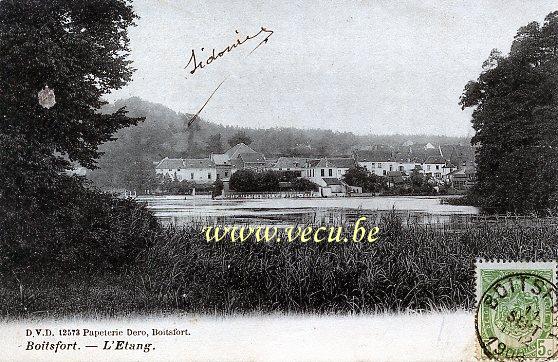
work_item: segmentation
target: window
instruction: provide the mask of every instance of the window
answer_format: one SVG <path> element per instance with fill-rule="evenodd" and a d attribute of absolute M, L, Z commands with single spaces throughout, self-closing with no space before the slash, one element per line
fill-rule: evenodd
<path fill-rule="evenodd" d="M 386 170 L 383 170 L 383 175 L 385 176 L 387 174 Z"/>
<path fill-rule="evenodd" d="M 390 165 L 389 168 L 390 171 L 393 171 L 393 165 Z"/>
<path fill-rule="evenodd" d="M 194 174 L 192 171 L 191 176 L 191 180 L 195 179 L 194 178 Z"/>
<path fill-rule="evenodd" d="M 213 178 L 212 177 L 211 173 L 208 173 L 208 178 L 209 180 Z"/>
<path fill-rule="evenodd" d="M 404 166 L 399 166 L 399 171 L 404 171 Z"/>
<path fill-rule="evenodd" d="M 329 169 L 329 175 L 330 177 L 333 176 L 333 170 L 331 169 Z"/>
<path fill-rule="evenodd" d="M 324 177 L 325 175 L 325 169 L 321 169 L 321 177 Z"/>
<path fill-rule="evenodd" d="M 228 177 L 228 173 L 226 170 L 224 173 L 225 178 L 226 177 Z"/>
<path fill-rule="evenodd" d="M 375 163 L 372 163 L 371 166 L 372 169 L 375 168 Z"/>
<path fill-rule="evenodd" d="M 377 166 L 377 168 L 382 168 L 382 164 L 380 163 L 378 163 Z"/>
<path fill-rule="evenodd" d="M 439 165 L 436 165 L 436 170 L 439 170 Z"/>
<path fill-rule="evenodd" d="M 427 171 L 430 171 L 431 169 L 431 165 L 427 165 Z"/>

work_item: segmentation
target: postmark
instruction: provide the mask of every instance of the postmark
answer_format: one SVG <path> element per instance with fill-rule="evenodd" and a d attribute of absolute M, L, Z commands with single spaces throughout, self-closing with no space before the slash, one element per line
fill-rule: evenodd
<path fill-rule="evenodd" d="M 555 360 L 558 356 L 558 290 L 556 286 L 556 262 L 487 262 L 480 260 L 476 262 L 477 304 L 475 320 L 475 326 L 478 343 L 478 357 L 482 359 L 499 360 L 528 360 L 532 361 Z"/>

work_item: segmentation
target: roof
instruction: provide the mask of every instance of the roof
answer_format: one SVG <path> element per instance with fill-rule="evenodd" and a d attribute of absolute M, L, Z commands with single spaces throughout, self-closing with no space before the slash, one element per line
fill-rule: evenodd
<path fill-rule="evenodd" d="M 391 151 L 383 149 L 378 150 L 369 150 L 355 151 L 355 157 L 358 162 L 387 162 L 391 160 L 393 156 Z"/>
<path fill-rule="evenodd" d="M 224 154 L 211 154 L 210 157 L 215 163 L 216 164 L 224 165 L 225 164 L 230 164 L 230 159 L 228 155 Z"/>
<path fill-rule="evenodd" d="M 340 179 L 334 178 L 322 178 L 324 182 L 325 182 L 327 186 L 338 185 L 343 185 L 343 183 Z"/>
<path fill-rule="evenodd" d="M 319 160 L 319 162 L 315 165 L 312 166 L 315 167 L 322 167 L 327 168 L 325 167 L 344 168 L 351 168 L 355 166 L 355 160 L 352 158 L 323 158 Z"/>
<path fill-rule="evenodd" d="M 308 163 L 308 167 L 315 167 L 320 161 L 320 159 L 309 159 L 307 165 Z"/>
<path fill-rule="evenodd" d="M 253 153 L 257 153 L 251 148 L 244 143 L 240 143 L 236 145 L 227 150 L 224 154 L 226 155 L 231 159 L 238 158 L 240 154 Z"/>
<path fill-rule="evenodd" d="M 238 156 L 243 162 L 248 163 L 261 163 L 265 164 L 266 161 L 264 156 L 262 155 L 264 154 L 256 153 L 242 153 Z"/>
<path fill-rule="evenodd" d="M 215 167 L 215 163 L 211 160 L 206 158 L 207 159 L 183 159 L 183 164 L 184 168 L 211 168 Z"/>
<path fill-rule="evenodd" d="M 231 167 L 234 169 L 239 169 L 243 168 L 243 161 L 239 158 L 235 159 L 230 160 Z"/>
<path fill-rule="evenodd" d="M 446 164 L 446 160 L 443 157 L 439 156 L 429 156 L 431 157 L 427 157 L 424 162 L 426 164 Z"/>
<path fill-rule="evenodd" d="M 276 168 L 286 169 L 289 168 L 304 168 L 310 159 L 306 158 L 284 157 L 280 157 L 277 161 L 273 167 Z"/>
<path fill-rule="evenodd" d="M 165 158 L 155 167 L 158 169 L 179 169 L 183 168 L 187 169 L 198 168 L 211 168 L 215 167 L 215 163 L 209 159 L 175 159 Z"/>
<path fill-rule="evenodd" d="M 164 158 L 164 159 L 159 162 L 156 166 L 156 169 L 176 169 L 181 168 L 183 164 L 182 159 L 171 159 L 167 157 Z"/>

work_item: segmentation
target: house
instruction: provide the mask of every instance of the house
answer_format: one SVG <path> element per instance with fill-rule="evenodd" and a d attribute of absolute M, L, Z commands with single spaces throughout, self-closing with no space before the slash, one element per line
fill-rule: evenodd
<path fill-rule="evenodd" d="M 270 166 L 271 170 L 282 172 L 289 171 L 295 173 L 297 177 L 302 177 L 308 166 L 308 162 L 313 159 L 308 158 L 286 157 L 279 157 L 275 163 Z"/>
<path fill-rule="evenodd" d="M 450 183 L 453 188 L 457 190 L 468 190 L 473 187 L 476 181 L 476 169 L 474 164 L 470 163 L 466 163 L 460 168 L 449 173 L 446 177 L 447 182 Z"/>
<path fill-rule="evenodd" d="M 222 154 L 211 154 L 210 159 L 215 163 L 217 170 L 217 177 L 221 179 L 229 178 L 233 173 L 240 169 L 244 169 L 244 168 L 256 170 L 258 171 L 266 168 L 266 161 L 264 156 L 243 143 L 240 143 L 230 148 Z"/>
<path fill-rule="evenodd" d="M 402 146 L 398 149 L 394 150 L 381 149 L 357 151 L 354 154 L 355 159 L 359 166 L 364 167 L 374 175 L 387 177 L 390 172 L 397 171 L 409 175 L 414 171 L 430 176 L 439 181 L 443 179 L 445 175 L 455 170 L 455 166 L 449 167 L 449 163 L 443 155 L 440 147 L 436 147 L 429 143 L 425 144 L 417 144 L 406 146 Z"/>
<path fill-rule="evenodd" d="M 257 152 L 245 144 L 244 143 L 240 143 L 236 145 L 227 150 L 224 154 L 228 156 L 229 159 L 234 159 L 238 158 L 241 154 L 252 153 L 257 153 Z"/>
<path fill-rule="evenodd" d="M 240 162 L 241 169 L 247 169 L 259 172 L 259 171 L 263 171 L 266 167 L 266 160 L 263 154 L 257 153 L 240 153 L 237 160 Z"/>
<path fill-rule="evenodd" d="M 217 172 L 215 163 L 209 159 L 173 159 L 166 157 L 158 163 L 155 168 L 157 174 L 169 177 L 173 180 L 184 181 L 188 181 L 198 183 L 213 183 L 217 178 Z"/>
<path fill-rule="evenodd" d="M 323 183 L 320 186 L 320 196 L 326 197 L 329 196 L 342 196 L 346 194 L 349 187 L 346 183 L 341 180 L 337 178 L 329 178 L 327 177 L 322 179 Z"/>
<path fill-rule="evenodd" d="M 325 186 L 327 185 L 323 178 L 330 178 L 341 179 L 346 172 L 351 168 L 356 167 L 356 163 L 354 158 L 326 158 L 328 157 L 319 159 L 309 160 L 302 176 L 321 186 Z"/>
<path fill-rule="evenodd" d="M 365 168 L 370 172 L 378 176 L 387 176 L 388 172 L 399 171 L 405 173 L 409 173 L 418 167 L 420 170 L 421 162 L 410 157 L 408 151 L 395 151 L 383 149 L 379 150 L 375 150 L 357 151 L 353 154 L 358 165 Z"/>
<path fill-rule="evenodd" d="M 444 175 L 444 172 L 448 172 L 448 168 L 443 169 L 446 164 L 446 160 L 440 156 L 428 156 L 424 161 L 422 165 L 423 170 L 425 175 L 429 175 L 438 180 L 442 179 Z"/>

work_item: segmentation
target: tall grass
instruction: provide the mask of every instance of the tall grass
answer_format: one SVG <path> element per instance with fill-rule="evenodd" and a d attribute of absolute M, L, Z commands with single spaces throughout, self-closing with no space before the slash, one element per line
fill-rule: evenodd
<path fill-rule="evenodd" d="M 424 225 L 403 226 L 401 218 L 395 212 L 382 217 L 380 224 L 381 236 L 375 243 L 259 243 L 253 240 L 242 243 L 206 242 L 196 229 L 168 229 L 147 252 L 142 259 L 141 290 L 149 305 L 198 311 L 218 310 L 227 312 L 254 311 L 338 312 L 444 308 L 472 308 L 474 303 L 474 262 L 476 258 L 520 260 L 557 258 L 558 230 L 555 223 L 534 219 L 529 222 L 504 220 L 469 223 L 458 227 L 434 228 Z"/>
<path fill-rule="evenodd" d="M 474 262 L 475 258 L 517 260 L 544 260 L 558 257 L 558 230 L 556 219 L 480 220 L 441 228 L 417 224 L 406 225 L 395 212 L 382 216 L 379 226 L 381 230 L 380 239 L 372 243 L 302 243 L 298 242 L 262 243 L 251 239 L 242 243 L 220 242 L 207 242 L 198 227 L 167 228 L 154 236 L 149 248 L 141 254 L 133 266 L 117 275 L 102 272 L 94 275 L 67 275 L 42 279 L 10 280 L 9 274 L 0 285 L 0 311 L 4 314 L 39 313 L 117 313 L 177 310 L 206 313 L 271 312 L 276 311 L 330 313 L 466 308 L 474 308 Z"/>

